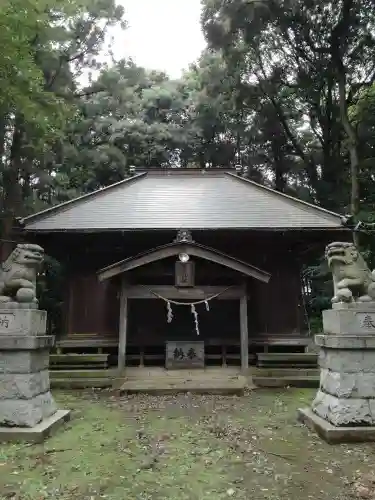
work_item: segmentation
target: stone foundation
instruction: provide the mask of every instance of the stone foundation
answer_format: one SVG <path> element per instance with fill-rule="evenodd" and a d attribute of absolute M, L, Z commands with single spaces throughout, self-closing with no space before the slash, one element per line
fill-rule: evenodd
<path fill-rule="evenodd" d="M 319 362 L 321 370 L 320 379 L 320 387 L 311 407 L 312 411 L 335 426 L 375 425 L 375 335 L 361 335 L 356 336 L 338 335 L 316 335 L 316 343 L 320 347 Z"/>
<path fill-rule="evenodd" d="M 0 427 L 34 427 L 44 419 L 53 415 L 58 410 L 50 391 L 48 391 L 28 399 L 22 399 L 4 400 L 0 402 Z"/>
<path fill-rule="evenodd" d="M 50 392 L 49 365 L 49 350 L 53 343 L 53 337 L 45 335 L 46 327 L 46 311 L 32 310 L 15 310 L 0 310 L 0 429 L 8 441 L 13 434 L 18 435 L 16 430 L 22 428 L 33 428 L 38 425 L 42 426 L 44 434 L 48 434 L 48 427 L 44 426 L 43 421 L 48 418 L 55 425 L 57 420 L 53 418 L 57 411 L 56 405 Z M 68 417 L 68 412 L 64 412 L 64 422 Z"/>
<path fill-rule="evenodd" d="M 310 409 L 299 410 L 300 419 L 319 432 L 322 437 L 329 436 L 340 436 L 341 441 L 355 441 L 358 433 L 358 440 L 371 439 L 375 436 L 375 304 L 355 303 L 350 305 L 344 304 L 334 304 L 332 309 L 323 312 L 323 327 L 325 334 L 315 336 L 315 342 L 319 348 L 320 386 Z M 340 429 L 344 432 L 334 432 L 334 429 Z M 370 432 L 362 432 L 365 427 Z M 350 428 L 350 432 L 344 430 Z"/>
<path fill-rule="evenodd" d="M 326 420 L 320 417 L 309 408 L 298 409 L 297 415 L 298 421 L 302 423 L 318 434 L 323 439 L 330 444 L 346 443 L 375 442 L 375 426 L 335 426 Z"/>

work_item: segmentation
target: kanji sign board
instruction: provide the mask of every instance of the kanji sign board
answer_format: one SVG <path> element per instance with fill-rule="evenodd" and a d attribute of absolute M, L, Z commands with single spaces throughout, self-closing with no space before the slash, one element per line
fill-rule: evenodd
<path fill-rule="evenodd" d="M 197 368 L 204 368 L 204 342 L 198 341 L 166 341 L 166 369 Z"/>

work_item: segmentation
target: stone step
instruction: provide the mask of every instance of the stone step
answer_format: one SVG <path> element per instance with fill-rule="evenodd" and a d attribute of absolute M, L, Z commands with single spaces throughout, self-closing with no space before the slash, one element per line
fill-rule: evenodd
<path fill-rule="evenodd" d="M 253 376 L 253 383 L 258 387 L 304 387 L 308 388 L 312 387 L 315 388 L 319 387 L 319 376 L 308 376 L 276 377 L 263 377 Z"/>

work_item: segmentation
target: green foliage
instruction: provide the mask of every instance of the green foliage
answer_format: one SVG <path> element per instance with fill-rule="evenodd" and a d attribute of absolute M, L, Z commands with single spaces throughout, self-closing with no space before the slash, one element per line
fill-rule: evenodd
<path fill-rule="evenodd" d="M 1 186 L 0 199 L 3 216 L 2 233 L 4 239 L 10 238 L 13 217 L 24 215 L 44 203 L 45 196 L 49 205 L 55 201 L 49 186 L 53 185 L 59 169 L 68 125 L 77 120 L 82 97 L 86 93 L 80 88 L 78 80 L 84 71 L 97 68 L 99 64 L 97 58 L 104 44 L 107 28 L 115 23 L 122 23 L 122 8 L 116 6 L 113 0 L 54 0 L 5 0 L 0 7 L 0 25 L 5 27 L 0 32 L 0 43 L 2 50 L 0 57 L 0 166 Z"/>
<path fill-rule="evenodd" d="M 348 140 L 347 108 L 356 98 L 361 89 L 375 78 L 375 47 L 374 38 L 375 14 L 370 0 L 332 2 L 328 0 L 321 2 L 293 0 L 248 2 L 243 0 L 224 2 L 220 0 L 206 0 L 204 4 L 203 25 L 208 40 L 212 49 L 222 51 L 231 73 L 241 67 L 243 72 L 242 82 L 249 92 L 258 96 L 258 107 L 262 116 L 265 102 L 272 111 L 274 123 L 278 122 L 279 130 L 268 130 L 267 139 L 263 144 L 272 145 L 276 155 L 265 157 L 270 159 L 275 169 L 275 177 L 284 177 L 283 185 L 293 183 L 304 188 L 313 200 L 329 209 L 347 211 L 351 197 L 348 182 L 348 171 L 351 160 L 350 150 L 357 150 L 356 138 Z M 278 161 L 278 157 L 286 159 L 288 167 Z M 340 95 L 342 81 L 345 95 Z M 294 162 L 288 161 L 288 157 L 294 157 Z"/>
<path fill-rule="evenodd" d="M 360 177 L 361 191 L 363 199 L 361 207 L 360 219 L 369 222 L 375 222 L 375 192 L 373 187 L 375 168 L 375 83 L 361 91 L 355 103 L 350 107 L 350 117 L 358 136 L 360 156 Z"/>
<path fill-rule="evenodd" d="M 42 107 L 39 101 L 43 96 L 43 75 L 42 70 L 36 63 L 34 57 L 34 48 L 38 42 L 37 38 L 38 33 L 46 29 L 46 16 L 43 12 L 45 2 L 38 1 L 8 0 L 1 2 L 0 11 L 0 45 L 2 49 L 0 56 L 0 109 L 21 109 L 25 117 L 33 121 Z"/>
<path fill-rule="evenodd" d="M 333 295 L 332 276 L 323 257 L 319 257 L 309 265 L 306 265 L 302 277 L 304 296 L 304 300 L 307 314 L 309 318 L 310 328 L 311 333 L 318 333 L 322 327 L 321 314 L 324 309 L 330 308 L 331 304 L 330 301 Z"/>
<path fill-rule="evenodd" d="M 53 335 L 60 335 L 62 332 L 64 327 L 63 306 L 63 293 L 65 282 L 65 273 L 61 264 L 54 259 L 48 256 L 46 256 L 42 270 L 37 279 L 37 295 L 39 302 L 39 307 L 43 310 L 48 310 L 48 324 L 47 326 L 48 334 Z"/>

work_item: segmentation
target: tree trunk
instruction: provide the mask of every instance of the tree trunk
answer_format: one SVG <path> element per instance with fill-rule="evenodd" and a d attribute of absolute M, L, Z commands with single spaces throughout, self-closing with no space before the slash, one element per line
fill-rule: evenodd
<path fill-rule="evenodd" d="M 347 138 L 347 146 L 350 158 L 351 189 L 350 200 L 350 210 L 355 222 L 357 222 L 360 209 L 360 199 L 358 175 L 359 175 L 359 166 L 358 143 L 356 133 L 350 122 L 348 115 L 346 96 L 346 82 L 345 73 L 341 72 L 339 76 L 338 84 L 339 86 L 339 102 L 341 123 L 346 134 Z M 359 244 L 358 237 L 358 233 L 354 233 L 354 243 L 358 245 Z"/>
<path fill-rule="evenodd" d="M 279 146 L 275 140 L 272 140 L 272 144 L 271 147 L 274 161 L 275 181 L 275 190 L 280 192 L 285 193 L 287 185 L 286 178 L 286 173 L 282 155 Z"/>

